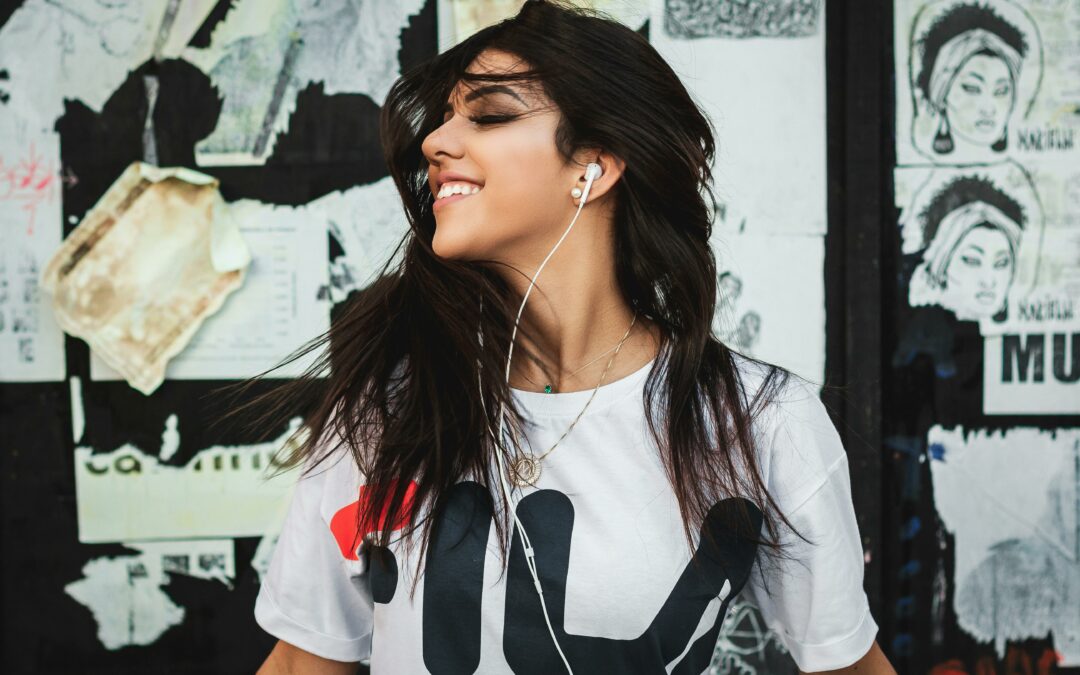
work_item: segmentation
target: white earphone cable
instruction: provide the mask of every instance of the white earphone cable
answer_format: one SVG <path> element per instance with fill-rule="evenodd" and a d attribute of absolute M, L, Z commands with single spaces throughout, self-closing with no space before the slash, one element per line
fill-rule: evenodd
<path fill-rule="evenodd" d="M 573 671 L 554 631 L 547 608 L 535 561 L 535 553 L 528 536 L 516 512 L 516 504 L 512 501 L 511 493 L 502 459 L 502 446 L 501 439 L 505 438 L 505 402 L 499 406 L 499 432 L 497 438 L 488 425 L 488 431 L 497 445 L 495 455 L 499 470 L 501 488 L 515 525 L 521 537 L 528 567 L 540 600 L 547 627 L 557 650 L 568 672 L 572 675 Z M 582 193 L 577 211 L 566 230 L 542 262 L 531 279 L 517 314 L 508 351 L 505 372 L 505 382 L 509 382 L 510 366 L 515 338 L 524 307 L 539 275 L 543 268 L 573 227 L 588 197 L 593 181 L 603 173 L 597 163 L 589 163 L 586 172 L 586 183 Z M 483 397 L 482 382 L 479 371 L 482 366 L 477 360 L 480 400 L 486 416 L 487 412 Z M 482 333 L 478 327 L 477 335 L 481 348 L 483 343 Z M 481 312 L 483 299 L 481 295 Z"/>

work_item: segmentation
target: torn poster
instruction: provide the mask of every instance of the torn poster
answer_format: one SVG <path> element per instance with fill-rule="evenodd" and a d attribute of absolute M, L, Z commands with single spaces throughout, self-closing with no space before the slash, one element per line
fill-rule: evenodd
<path fill-rule="evenodd" d="M 995 162 L 1007 155 L 1023 161 L 1054 155 L 1072 155 L 1074 161 L 1080 146 L 1080 79 L 1076 78 L 1080 62 L 1080 6 L 1073 2 L 1014 2 L 1010 0 L 895 0 L 896 148 L 898 165 L 926 162 L 958 164 Z"/>
<path fill-rule="evenodd" d="M 911 306 L 938 305 L 954 313 L 958 319 L 977 321 L 983 334 L 1000 332 L 998 326 L 1008 318 L 1012 306 L 1035 290 L 1043 255 L 1046 218 L 1032 175 L 1015 162 L 1005 161 L 990 165 L 955 167 L 905 167 L 894 170 L 896 203 L 900 210 L 901 250 L 914 266 L 908 280 L 908 301 Z"/>
<path fill-rule="evenodd" d="M 45 263 L 62 240 L 61 183 L 59 136 L 49 128 L 10 110 L 0 116 L 0 230 L 3 234 L 3 244 L 0 248 L 0 381 L 40 382 L 63 380 L 66 374 L 63 333 L 55 321 L 46 295 L 40 292 L 40 276 Z"/>
<path fill-rule="evenodd" d="M 381 106 L 392 82 L 400 76 L 398 57 L 400 32 L 407 27 L 411 16 L 421 11 L 425 0 L 240 0 L 213 32 L 208 49 L 188 48 L 183 58 L 205 71 L 224 98 L 216 129 L 196 146 L 196 162 L 202 166 L 264 163 L 272 151 L 277 135 L 286 128 L 298 93 L 312 82 L 323 82 L 325 94 L 361 93 Z"/>
<path fill-rule="evenodd" d="M 292 487 L 296 475 L 289 473 L 274 475 L 273 456 L 285 443 L 299 440 L 303 431 L 298 417 L 291 420 L 288 429 L 281 437 L 265 443 L 233 446 L 213 446 L 200 451 L 183 466 L 170 466 L 129 443 L 107 453 L 96 453 L 89 447 L 76 447 L 75 452 L 75 471 L 79 540 L 84 543 L 102 543 L 170 539 L 264 536 Z"/>
<path fill-rule="evenodd" d="M 257 375 L 277 365 L 291 352 L 329 329 L 330 303 L 323 290 L 330 281 L 327 260 L 329 248 L 326 217 L 318 207 L 280 207 L 249 200 L 230 203 L 228 210 L 253 256 L 243 286 L 234 292 L 220 310 L 206 320 L 183 350 L 168 362 L 164 379 L 241 379 Z M 300 375 L 319 355 L 313 352 L 272 372 L 270 377 L 292 377 Z M 100 357 L 91 354 L 91 375 L 94 380 L 120 379 L 120 375 Z"/>
<path fill-rule="evenodd" d="M 744 234 L 729 235 L 715 228 L 711 243 L 717 262 L 717 298 L 712 332 L 724 343 L 739 352 L 784 366 L 813 382 L 822 382 L 824 378 L 825 339 L 824 258 L 824 238 L 820 236 L 799 236 Z M 792 342 L 791 335 L 799 335 L 800 339 Z"/>
<path fill-rule="evenodd" d="M 230 587 L 235 576 L 234 542 L 230 539 L 156 542 L 129 545 L 139 553 L 130 556 L 102 557 L 91 560 L 82 568 L 83 578 L 66 585 L 65 592 L 90 610 L 98 626 L 98 639 L 106 649 L 113 650 L 128 646 L 153 644 L 168 628 L 181 624 L 185 614 L 184 608 L 175 604 L 162 588 L 170 583 L 170 573 L 223 582 Z"/>
<path fill-rule="evenodd" d="M 932 427 L 928 433 L 935 504 L 946 528 L 955 535 L 955 586 L 954 605 L 960 627 L 982 642 L 993 642 L 1001 659 L 1008 641 L 1051 637 L 1060 658 L 1059 667 L 1080 667 L 1080 613 L 1077 609 L 1080 587 L 1080 429 L 1046 431 L 1030 428 L 1016 428 L 1001 432 Z"/>
<path fill-rule="evenodd" d="M 46 266 L 41 287 L 51 295 L 57 323 L 67 332 L 86 341 L 92 350 L 142 393 L 151 394 L 164 380 L 166 362 L 184 349 L 204 320 L 220 308 L 228 295 L 242 284 L 251 255 L 218 190 L 218 179 L 186 169 L 159 169 L 136 161 L 121 175 L 62 244 Z"/>
<path fill-rule="evenodd" d="M 436 15 L 438 22 L 438 50 L 443 52 L 483 28 L 515 15 L 524 4 L 524 0 L 437 0 Z M 574 5 L 593 8 L 636 30 L 640 30 L 649 17 L 649 0 L 581 0 Z"/>
<path fill-rule="evenodd" d="M 0 67 L 9 74 L 4 86 L 9 95 L 7 107 L 48 123 L 49 128 L 63 112 L 64 99 L 78 99 L 97 112 L 132 70 L 153 57 L 176 57 L 192 37 L 217 0 L 113 0 L 107 2 L 84 2 L 80 0 L 26 0 L 0 28 Z"/>
<path fill-rule="evenodd" d="M 650 42 L 673 68 L 691 94 L 716 126 L 717 153 L 714 168 L 714 188 L 718 203 L 715 225 L 730 232 L 824 234 L 826 230 L 826 144 L 824 31 L 778 39 L 729 39 L 722 37 L 685 38 L 664 29 L 679 4 L 673 0 L 652 0 Z M 720 20 L 726 3 L 716 2 L 703 6 L 698 2 L 701 24 Z M 755 8 L 776 3 L 750 2 Z M 823 13 L 823 3 L 810 3 Z"/>

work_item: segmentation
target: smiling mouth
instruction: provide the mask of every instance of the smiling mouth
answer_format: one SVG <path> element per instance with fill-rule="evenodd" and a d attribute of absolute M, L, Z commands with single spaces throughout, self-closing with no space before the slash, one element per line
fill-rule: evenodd
<path fill-rule="evenodd" d="M 433 205 L 433 209 L 439 209 L 451 203 L 474 196 L 479 193 L 479 191 L 475 193 L 460 193 L 441 198 L 436 198 Z"/>
<path fill-rule="evenodd" d="M 975 126 L 982 130 L 986 130 L 994 128 L 996 126 L 994 120 L 990 119 L 981 119 L 975 122 Z"/>
<path fill-rule="evenodd" d="M 989 304 L 995 301 L 996 297 L 995 293 L 988 291 L 984 291 L 976 293 L 976 298 L 980 303 L 985 304 Z"/>

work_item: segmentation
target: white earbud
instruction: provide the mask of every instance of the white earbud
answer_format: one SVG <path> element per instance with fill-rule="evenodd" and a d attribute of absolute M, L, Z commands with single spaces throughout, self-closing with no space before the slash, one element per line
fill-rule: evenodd
<path fill-rule="evenodd" d="M 576 187 L 572 189 L 571 194 L 574 199 L 582 198 L 582 205 L 587 199 L 588 193 L 594 180 L 603 175 L 602 167 L 597 163 L 592 162 L 587 165 L 586 172 L 586 185 L 584 191 L 580 188 Z"/>

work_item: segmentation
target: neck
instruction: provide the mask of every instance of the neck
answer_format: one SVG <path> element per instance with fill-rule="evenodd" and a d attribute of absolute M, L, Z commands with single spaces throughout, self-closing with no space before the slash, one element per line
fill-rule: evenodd
<path fill-rule="evenodd" d="M 553 392 L 568 392 L 592 389 L 601 381 L 610 383 L 638 370 L 655 357 L 659 349 L 659 332 L 656 326 L 640 313 L 634 321 L 634 311 L 620 293 L 615 279 L 614 248 L 609 228 L 595 227 L 582 222 L 582 217 L 543 269 L 529 296 L 521 322 L 530 328 L 527 338 L 519 328 L 511 363 L 510 386 L 521 390 L 542 392 L 549 383 Z M 554 244 L 555 240 L 537 245 L 538 250 L 524 256 L 533 263 L 513 265 L 527 275 L 516 274 L 509 280 L 523 295 L 540 263 Z M 535 353 L 537 360 L 528 359 L 526 349 Z M 616 355 L 615 348 L 625 334 L 626 338 Z M 614 354 L 612 366 L 603 374 Z"/>

